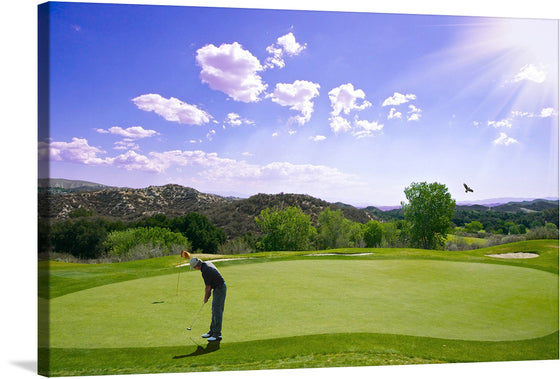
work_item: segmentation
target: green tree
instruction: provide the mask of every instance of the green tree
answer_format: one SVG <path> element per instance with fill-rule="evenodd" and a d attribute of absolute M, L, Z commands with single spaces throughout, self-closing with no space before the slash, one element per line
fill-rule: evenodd
<path fill-rule="evenodd" d="M 262 210 L 255 220 L 263 236 L 263 248 L 268 251 L 295 251 L 308 249 L 317 234 L 315 227 L 311 223 L 310 216 L 306 215 L 298 208 L 294 206 L 281 210 L 275 207 L 272 211 L 268 208 Z"/>
<path fill-rule="evenodd" d="M 91 220 L 80 218 L 75 221 L 68 220 L 53 224 L 49 231 L 50 244 L 54 252 L 67 253 L 79 258 L 86 259 L 98 258 L 104 254 L 103 242 L 107 236 L 110 226 L 108 222 L 100 219 Z"/>
<path fill-rule="evenodd" d="M 182 233 L 192 244 L 192 249 L 195 251 L 200 251 L 204 253 L 211 254 L 217 253 L 219 246 L 226 241 L 226 234 L 222 229 L 216 226 L 204 215 L 192 212 L 184 216 L 178 217 L 170 221 L 169 220 L 170 230 Z"/>
<path fill-rule="evenodd" d="M 318 243 L 320 248 L 324 249 L 345 247 L 349 247 L 351 243 L 352 222 L 345 218 L 341 210 L 332 211 L 329 207 L 320 213 L 317 220 L 319 225 L 318 232 Z"/>
<path fill-rule="evenodd" d="M 465 231 L 468 233 L 476 233 L 484 228 L 481 222 L 477 221 L 472 221 L 472 222 L 465 224 Z"/>
<path fill-rule="evenodd" d="M 452 199 L 445 185 L 437 183 L 423 183 L 412 183 L 409 187 L 405 188 L 405 194 L 409 204 L 402 202 L 402 207 L 404 211 L 405 219 L 411 224 L 411 241 L 414 246 L 420 247 L 426 249 L 434 249 L 444 245 L 446 235 L 451 227 L 451 218 L 453 217 L 455 208 L 455 200 Z"/>
<path fill-rule="evenodd" d="M 365 224 L 363 237 L 366 247 L 376 247 L 380 245 L 382 240 L 383 234 L 383 229 L 380 223 L 374 220 L 370 220 Z"/>

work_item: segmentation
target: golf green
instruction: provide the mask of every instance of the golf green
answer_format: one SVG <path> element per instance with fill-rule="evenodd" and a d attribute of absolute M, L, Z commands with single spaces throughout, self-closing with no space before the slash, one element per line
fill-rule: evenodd
<path fill-rule="evenodd" d="M 479 341 L 510 341 L 542 337 L 558 330 L 558 276 L 544 271 L 505 265 L 431 260 L 388 260 L 301 259 L 297 260 L 218 266 L 226 280 L 228 289 L 224 318 L 223 337 L 228 342 L 252 341 L 292 336 L 343 333 L 380 333 Z M 211 304 L 204 306 L 191 332 L 187 331 L 202 303 L 204 285 L 200 273 L 186 269 L 179 276 L 175 274 L 151 277 L 101 286 L 50 299 L 50 348 L 107 348 L 177 346 L 187 343 L 189 338 L 202 340 L 198 337 L 209 329 Z"/>

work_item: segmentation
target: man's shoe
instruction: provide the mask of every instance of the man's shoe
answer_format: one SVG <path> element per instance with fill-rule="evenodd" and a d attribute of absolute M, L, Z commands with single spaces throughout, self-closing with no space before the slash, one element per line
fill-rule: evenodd
<path fill-rule="evenodd" d="M 208 338 L 212 336 L 210 332 L 208 332 L 204 334 L 200 337 L 204 338 Z"/>
<path fill-rule="evenodd" d="M 208 340 L 209 342 L 213 342 L 218 341 L 222 339 L 222 336 L 217 337 L 215 336 L 211 336 L 213 337 L 209 337 Z"/>

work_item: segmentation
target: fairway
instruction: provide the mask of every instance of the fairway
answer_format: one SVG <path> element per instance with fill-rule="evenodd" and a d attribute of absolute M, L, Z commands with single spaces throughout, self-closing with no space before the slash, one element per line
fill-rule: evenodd
<path fill-rule="evenodd" d="M 473 341 L 511 341 L 543 337 L 558 330 L 558 275 L 544 271 L 505 265 L 432 260 L 392 260 L 303 258 L 294 260 L 218 265 L 228 285 L 223 334 L 225 342 L 240 342 L 309 335 L 345 333 L 379 333 Z M 191 344 L 189 336 L 202 342 L 199 335 L 207 331 L 210 320 L 211 304 L 205 306 L 191 332 L 186 331 L 202 302 L 204 285 L 200 273 L 186 269 L 181 273 L 179 291 L 177 295 L 177 274 L 162 275 L 99 286 L 50 299 L 50 348 L 113 348 L 177 346 Z"/>

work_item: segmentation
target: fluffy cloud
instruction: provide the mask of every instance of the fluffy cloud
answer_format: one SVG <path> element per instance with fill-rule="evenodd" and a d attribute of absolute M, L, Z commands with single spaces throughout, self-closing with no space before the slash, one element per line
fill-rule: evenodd
<path fill-rule="evenodd" d="M 531 81 L 537 83 L 543 83 L 545 80 L 547 75 L 546 71 L 538 68 L 532 64 L 527 64 L 521 68 L 519 73 L 514 77 L 513 82 L 519 82 L 525 80 Z"/>
<path fill-rule="evenodd" d="M 422 110 L 418 108 L 412 104 L 410 104 L 409 107 L 408 117 L 407 120 L 410 121 L 418 121 L 421 115 Z"/>
<path fill-rule="evenodd" d="M 235 127 L 240 126 L 244 124 L 247 125 L 251 125 L 255 123 L 253 121 L 242 118 L 239 114 L 233 112 L 228 114 L 224 122 L 224 128 L 226 124 L 227 125 L 233 127 Z"/>
<path fill-rule="evenodd" d="M 146 111 L 152 111 L 159 115 L 168 121 L 177 122 L 182 124 L 197 125 L 201 125 L 209 122 L 213 118 L 209 114 L 193 105 L 188 104 L 182 101 L 172 97 L 168 99 L 158 94 L 145 94 L 132 99 L 132 100 L 139 109 Z"/>
<path fill-rule="evenodd" d="M 330 125 L 332 131 L 337 134 L 349 132 L 351 133 L 351 135 L 359 139 L 373 136 L 375 132 L 379 132 L 383 129 L 384 125 L 374 121 L 361 120 L 357 117 L 354 118 L 353 124 L 345 118 L 340 116 L 334 116 L 329 119 Z"/>
<path fill-rule="evenodd" d="M 239 101 L 247 103 L 259 101 L 261 93 L 266 90 L 267 86 L 263 83 L 262 78 L 257 74 L 264 69 L 258 59 L 245 49 L 239 43 L 235 42 L 232 44 L 223 44 L 218 47 L 211 44 L 205 46 L 197 50 L 196 60 L 201 69 L 200 77 L 203 83 L 207 83 L 212 89 L 223 92 L 233 99 Z"/>
<path fill-rule="evenodd" d="M 352 127 L 350 123 L 346 118 L 339 116 L 334 116 L 329 119 L 330 123 L 331 130 L 336 134 L 351 131 Z"/>
<path fill-rule="evenodd" d="M 552 107 L 547 107 L 549 108 L 545 108 L 541 109 L 540 113 L 536 114 L 531 112 L 513 111 L 511 113 L 512 117 L 523 118 L 525 117 L 530 118 L 538 117 L 539 118 L 547 118 L 552 116 L 556 114 L 556 113 Z"/>
<path fill-rule="evenodd" d="M 267 52 L 273 56 L 267 58 L 265 64 L 265 68 L 272 68 L 276 66 L 282 68 L 285 66 L 284 55 L 293 56 L 299 55 L 306 47 L 306 44 L 302 45 L 297 42 L 292 32 L 278 38 L 276 43 L 271 45 L 266 48 Z"/>
<path fill-rule="evenodd" d="M 137 150 L 141 147 L 135 143 L 128 139 L 123 139 L 125 140 L 115 142 L 114 147 L 114 149 L 119 150 Z"/>
<path fill-rule="evenodd" d="M 39 142 L 39 160 L 45 160 L 60 161 L 83 164 L 90 165 L 96 165 L 103 164 L 104 160 L 98 156 L 105 153 L 103 150 L 89 145 L 86 139 L 77 138 L 73 137 L 71 142 L 57 142 L 53 141 L 47 142 Z"/>
<path fill-rule="evenodd" d="M 352 135 L 358 139 L 373 136 L 375 132 L 379 132 L 383 129 L 384 125 L 379 123 L 375 121 L 371 122 L 366 120 L 360 120 L 355 118 L 354 124 L 354 128 L 352 131 Z"/>
<path fill-rule="evenodd" d="M 495 121 L 488 121 L 488 126 L 491 126 L 495 128 L 506 127 L 511 128 L 512 126 L 512 124 L 511 119 L 501 119 L 503 120 Z"/>
<path fill-rule="evenodd" d="M 363 90 L 354 88 L 353 84 L 347 83 L 333 89 L 328 93 L 332 108 L 332 116 L 338 116 L 342 111 L 345 114 L 349 114 L 353 110 L 362 110 L 371 106 L 370 102 L 363 100 L 361 104 L 357 104 L 357 100 L 366 98 Z"/>
<path fill-rule="evenodd" d="M 76 163 L 92 166 L 104 165 L 119 168 L 130 171 L 137 171 L 158 174 L 166 173 L 172 167 L 184 169 L 189 167 L 193 170 L 189 176 L 190 183 L 206 188 L 218 186 L 223 188 L 244 186 L 258 192 L 272 192 L 280 190 L 294 192 L 328 194 L 334 189 L 347 192 L 349 186 L 359 192 L 369 188 L 363 183 L 358 181 L 354 176 L 346 174 L 335 168 L 321 165 L 303 164 L 295 164 L 288 162 L 276 162 L 260 165 L 221 157 L 216 153 L 208 153 L 200 150 L 188 151 L 175 150 L 160 152 L 151 152 L 145 155 L 131 150 L 113 157 L 102 158 L 103 151 L 88 144 L 87 140 L 74 138 L 71 142 L 61 142 L 39 143 L 42 159 L 49 159 L 48 152 L 50 148 L 50 158 L 54 160 Z"/>
<path fill-rule="evenodd" d="M 301 125 L 302 125 L 309 121 L 313 112 L 314 106 L 312 99 L 319 95 L 319 84 L 303 80 L 297 80 L 293 83 L 278 83 L 275 88 L 274 92 L 269 96 L 272 101 L 282 106 L 288 106 L 292 110 L 296 110 L 302 114 L 299 116 L 291 117 L 290 122 L 294 121 Z"/>
<path fill-rule="evenodd" d="M 135 126 L 124 129 L 115 125 L 107 130 L 101 129 L 96 129 L 97 132 L 102 133 L 108 133 L 118 135 L 133 140 L 151 137 L 158 134 L 155 130 L 147 130 L 140 126 Z"/>
<path fill-rule="evenodd" d="M 309 137 L 309 139 L 315 142 L 322 141 L 328 139 L 325 136 L 321 135 L 317 135 Z"/>
<path fill-rule="evenodd" d="M 401 119 L 402 117 L 402 113 L 396 110 L 396 108 L 391 108 L 391 109 L 387 118 L 389 119 L 393 119 L 396 118 Z"/>
<path fill-rule="evenodd" d="M 416 95 L 412 94 L 407 94 L 405 95 L 394 91 L 394 95 L 384 100 L 382 106 L 390 106 L 388 105 L 394 106 L 409 102 L 410 100 L 414 100 L 416 99 Z"/>
<path fill-rule="evenodd" d="M 509 145 L 518 143 L 518 141 L 513 138 L 507 136 L 505 133 L 501 132 L 498 138 L 493 141 L 493 144 L 496 145 L 500 145 L 509 146 Z"/>

